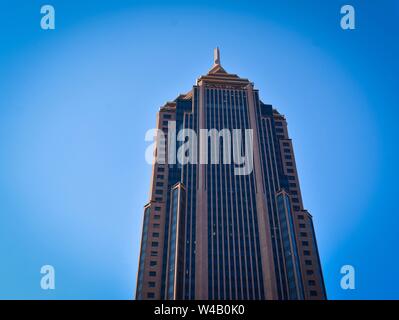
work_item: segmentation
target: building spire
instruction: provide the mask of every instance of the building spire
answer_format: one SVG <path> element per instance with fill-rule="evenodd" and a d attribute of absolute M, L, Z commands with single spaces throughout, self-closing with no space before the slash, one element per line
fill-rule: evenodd
<path fill-rule="evenodd" d="M 220 52 L 219 47 L 216 47 L 214 50 L 214 63 L 215 67 L 216 65 L 220 66 Z"/>
<path fill-rule="evenodd" d="M 212 67 L 209 71 L 208 74 L 227 74 L 227 73 L 223 68 L 221 65 L 220 58 L 220 52 L 219 47 L 216 47 L 214 50 L 214 63 Z"/>

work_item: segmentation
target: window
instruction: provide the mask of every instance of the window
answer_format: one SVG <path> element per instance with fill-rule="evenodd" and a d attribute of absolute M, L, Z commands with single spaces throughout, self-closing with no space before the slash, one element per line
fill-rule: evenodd
<path fill-rule="evenodd" d="M 309 245 L 308 241 L 302 241 L 302 245 L 304 246 L 308 246 Z"/>
<path fill-rule="evenodd" d="M 304 250 L 304 252 L 303 252 L 305 256 L 310 256 L 310 251 L 308 250 Z"/>
<path fill-rule="evenodd" d="M 304 220 L 304 216 L 302 215 L 298 215 L 298 219 L 300 220 Z"/>
<path fill-rule="evenodd" d="M 145 260 L 145 254 L 147 245 L 148 231 L 148 227 L 150 215 L 150 208 L 146 206 L 144 213 L 143 230 L 141 247 L 140 252 L 140 257 L 139 270 L 137 280 L 137 288 L 138 296 L 141 300 L 142 296 L 143 279 L 144 275 L 143 272 Z"/>
<path fill-rule="evenodd" d="M 295 180 L 295 176 L 288 176 L 288 180 Z"/>
<path fill-rule="evenodd" d="M 150 271 L 149 274 L 149 276 L 154 277 L 156 276 L 156 272 L 154 271 Z"/>
<path fill-rule="evenodd" d="M 299 227 L 302 228 L 306 228 L 306 225 L 304 224 L 299 224 Z"/>
<path fill-rule="evenodd" d="M 308 275 L 313 275 L 314 273 L 314 271 L 312 270 L 307 270 L 306 273 Z"/>
<path fill-rule="evenodd" d="M 300 232 L 300 236 L 303 237 L 307 237 L 307 233 L 305 232 Z"/>
<path fill-rule="evenodd" d="M 171 218 L 171 232 L 170 237 L 171 249 L 169 253 L 168 261 L 170 266 L 168 270 L 167 277 L 168 282 L 169 282 L 167 290 L 167 295 L 170 300 L 173 296 L 174 290 L 173 282 L 174 284 L 175 274 L 174 275 L 175 269 L 174 262 L 176 255 L 176 249 L 177 239 L 176 235 L 178 211 L 178 199 L 179 191 L 177 188 L 172 191 Z"/>
<path fill-rule="evenodd" d="M 154 288 L 156 285 L 156 283 L 154 282 L 148 282 L 148 286 L 151 288 Z"/>
<path fill-rule="evenodd" d="M 165 119 L 171 119 L 171 114 L 164 114 L 163 117 Z"/>
<path fill-rule="evenodd" d="M 287 173 L 294 173 L 294 170 L 292 169 L 287 169 Z"/>
<path fill-rule="evenodd" d="M 312 265 L 312 261 L 310 260 L 305 260 L 305 264 L 309 266 L 310 265 Z"/>
<path fill-rule="evenodd" d="M 310 292 L 310 296 L 314 297 L 317 296 L 317 291 L 311 290 Z"/>
<path fill-rule="evenodd" d="M 158 195 L 162 195 L 163 194 L 163 190 L 157 190 L 154 192 Z"/>
<path fill-rule="evenodd" d="M 154 257 L 158 256 L 158 252 L 156 251 L 151 251 L 151 256 Z"/>
<path fill-rule="evenodd" d="M 158 176 L 157 174 L 157 179 L 164 179 L 164 175 L 159 174 Z"/>
<path fill-rule="evenodd" d="M 283 142 L 283 146 L 285 147 L 289 147 L 291 145 L 287 142 Z"/>
<path fill-rule="evenodd" d="M 293 162 L 286 162 L 286 166 L 293 166 Z"/>
<path fill-rule="evenodd" d="M 160 226 L 161 225 L 156 223 L 154 224 L 153 225 L 154 228 L 159 228 Z"/>
<path fill-rule="evenodd" d="M 309 280 L 308 282 L 309 286 L 315 286 L 316 284 L 315 280 Z"/>
<path fill-rule="evenodd" d="M 157 187 L 161 187 L 165 184 L 162 182 L 157 182 L 156 185 Z"/>
<path fill-rule="evenodd" d="M 155 211 L 161 211 L 161 207 L 155 207 Z"/>
<path fill-rule="evenodd" d="M 291 155 L 286 155 L 283 157 L 287 160 L 291 160 L 292 159 Z"/>
<path fill-rule="evenodd" d="M 154 219 L 159 220 L 160 219 L 160 215 L 154 215 Z"/>
<path fill-rule="evenodd" d="M 151 245 L 153 246 L 151 247 L 158 247 L 159 243 L 155 241 L 153 241 Z"/>
<path fill-rule="evenodd" d="M 288 148 L 284 148 L 284 152 L 287 153 L 291 153 L 291 150 Z"/>
<path fill-rule="evenodd" d="M 157 261 L 150 261 L 150 266 L 156 266 L 157 265 Z"/>
<path fill-rule="evenodd" d="M 155 298 L 155 293 L 152 292 L 148 292 L 147 295 L 148 298 Z"/>
<path fill-rule="evenodd" d="M 154 232 L 153 234 L 152 232 L 152 236 L 156 238 L 159 238 L 159 233 L 158 232 Z"/>

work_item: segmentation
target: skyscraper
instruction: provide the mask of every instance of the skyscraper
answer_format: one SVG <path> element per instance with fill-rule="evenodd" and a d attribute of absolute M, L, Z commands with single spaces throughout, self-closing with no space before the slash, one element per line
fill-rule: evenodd
<path fill-rule="evenodd" d="M 225 71 L 220 62 L 219 49 L 215 49 L 214 65 L 206 75 L 200 77 L 191 91 L 162 106 L 157 115 L 157 140 L 156 157 L 167 161 L 154 161 L 149 203 L 144 207 L 143 226 L 136 293 L 136 299 L 325 299 L 326 295 L 311 214 L 303 206 L 292 143 L 289 137 L 285 117 L 270 105 L 260 101 L 258 92 L 250 81 Z M 226 150 L 229 156 L 235 149 L 251 151 L 252 163 L 249 170 L 237 174 L 237 163 L 226 162 L 225 155 L 218 157 L 219 163 L 209 161 L 208 155 L 221 154 Z M 179 155 L 179 148 L 193 138 L 188 132 L 201 136 L 203 130 L 218 132 L 217 140 L 212 140 L 202 148 L 199 143 L 192 143 L 191 161 L 170 161 L 186 156 L 186 148 Z M 232 139 L 231 132 L 239 130 L 252 133 L 246 139 Z M 205 161 L 196 161 L 205 153 Z M 161 144 L 161 135 L 168 144 Z"/>

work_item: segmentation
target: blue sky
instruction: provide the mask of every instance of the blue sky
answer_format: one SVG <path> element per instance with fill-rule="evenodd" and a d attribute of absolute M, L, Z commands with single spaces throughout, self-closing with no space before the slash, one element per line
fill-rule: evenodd
<path fill-rule="evenodd" d="M 271 103 L 286 116 L 296 155 L 305 207 L 313 214 L 329 299 L 399 299 L 398 214 L 397 204 L 398 119 L 398 2 L 393 0 L 377 1 L 237 1 L 69 1 L 47 1 L 56 9 L 56 30 L 40 30 L 40 1 L 1 1 L 0 31 L 0 298 L 57 299 L 130 299 L 134 295 L 143 206 L 148 200 L 151 167 L 145 162 L 144 153 L 148 143 L 144 141 L 145 132 L 155 126 L 155 114 L 162 104 L 191 89 L 197 77 L 206 73 L 212 64 L 212 49 L 220 46 L 222 64 L 226 70 L 252 80 L 265 103 Z M 340 7 L 348 2 L 356 9 L 356 30 L 345 31 L 340 28 Z M 40 267 L 46 264 L 54 265 L 56 274 L 56 290 L 46 292 L 40 288 Z M 356 272 L 356 290 L 347 291 L 340 289 L 340 267 L 347 264 L 354 265 Z"/>

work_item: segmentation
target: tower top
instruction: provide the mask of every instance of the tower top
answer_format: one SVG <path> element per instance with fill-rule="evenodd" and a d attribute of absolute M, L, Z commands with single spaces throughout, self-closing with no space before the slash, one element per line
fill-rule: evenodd
<path fill-rule="evenodd" d="M 214 66 L 220 66 L 220 52 L 219 47 L 216 47 L 214 50 Z"/>
<path fill-rule="evenodd" d="M 220 56 L 220 51 L 218 46 L 214 50 L 214 62 L 212 67 L 207 74 L 197 79 L 197 85 L 202 82 L 210 83 L 217 84 L 219 87 L 224 85 L 228 87 L 234 86 L 235 87 L 240 87 L 244 88 L 250 83 L 248 79 L 241 78 L 237 75 L 228 73 L 221 65 Z"/>

